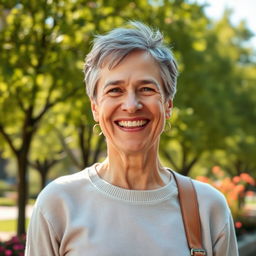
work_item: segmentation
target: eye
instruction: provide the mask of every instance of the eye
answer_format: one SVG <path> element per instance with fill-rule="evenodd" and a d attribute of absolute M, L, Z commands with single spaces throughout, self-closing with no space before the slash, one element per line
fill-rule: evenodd
<path fill-rule="evenodd" d="M 154 89 L 149 87 L 143 87 L 139 90 L 147 92 L 150 91 L 154 91 Z"/>
<path fill-rule="evenodd" d="M 122 89 L 118 87 L 116 87 L 109 89 L 107 92 L 107 94 L 112 95 L 114 96 L 119 94 L 122 93 Z"/>
<path fill-rule="evenodd" d="M 151 87 L 145 86 L 146 87 L 141 87 L 139 90 L 142 94 L 147 95 L 151 95 L 155 93 L 157 91 L 155 89 Z"/>

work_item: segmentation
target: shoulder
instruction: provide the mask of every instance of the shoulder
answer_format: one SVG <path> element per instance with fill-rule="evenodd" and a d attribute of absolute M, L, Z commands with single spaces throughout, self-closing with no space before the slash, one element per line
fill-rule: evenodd
<path fill-rule="evenodd" d="M 209 244 L 214 245 L 214 251 L 218 251 L 222 255 L 225 251 L 229 255 L 238 255 L 233 221 L 230 209 L 225 198 L 223 194 L 212 186 L 208 184 L 199 181 L 193 180 L 194 185 L 196 190 L 198 199 L 199 209 L 203 232 L 203 236 L 205 244 Z M 211 243 L 208 242 L 211 241 Z"/>
<path fill-rule="evenodd" d="M 215 188 L 209 184 L 199 181 L 192 179 L 191 179 L 193 184 L 196 191 L 196 195 L 197 197 L 199 206 L 200 214 L 205 216 L 206 215 L 210 217 L 215 214 L 219 214 L 220 215 L 225 216 L 228 218 L 230 214 L 230 210 L 226 201 L 226 199 L 222 193 Z M 174 171 L 172 171 L 176 178 L 181 180 L 185 178 L 190 179 L 190 178 L 180 174 Z"/>
<path fill-rule="evenodd" d="M 36 201 L 36 206 L 40 209 L 43 214 L 47 214 L 48 211 L 57 207 L 63 208 L 65 204 L 71 204 L 78 200 L 81 190 L 86 190 L 90 184 L 88 173 L 88 168 L 74 174 L 63 176 L 56 179 L 51 182 L 40 192 Z"/>
<path fill-rule="evenodd" d="M 60 241 L 70 220 L 77 214 L 79 207 L 90 198 L 91 192 L 93 188 L 90 181 L 88 172 L 89 172 L 90 167 L 74 174 L 60 177 L 56 179 L 47 185 L 39 194 L 34 207 L 33 212 L 30 223 L 30 229 L 36 230 L 40 230 L 40 232 L 53 232 Z"/>
<path fill-rule="evenodd" d="M 223 194 L 215 188 L 209 184 L 187 177 L 174 171 L 172 171 L 173 174 L 177 180 L 177 181 L 180 180 L 180 182 L 185 179 L 191 179 L 192 182 L 196 191 L 197 198 L 198 200 L 199 206 L 201 205 L 208 208 L 214 207 L 218 207 L 219 206 L 220 208 L 227 209 L 227 205 L 226 200 Z"/>
<path fill-rule="evenodd" d="M 200 215 L 203 227 L 206 229 L 208 227 L 212 234 L 213 240 L 215 240 L 225 227 L 225 226 L 229 225 L 231 213 L 229 207 L 225 198 L 223 194 L 212 186 L 206 183 L 201 182 L 193 179 L 193 183 L 195 187 L 197 195 Z"/>
<path fill-rule="evenodd" d="M 214 207 L 218 206 L 225 209 L 228 207 L 227 204 L 226 200 L 223 194 L 215 188 L 212 186 L 206 183 L 200 181 L 194 180 L 192 180 L 197 193 L 198 200 L 201 201 L 205 201 L 210 206 L 214 206 Z"/>

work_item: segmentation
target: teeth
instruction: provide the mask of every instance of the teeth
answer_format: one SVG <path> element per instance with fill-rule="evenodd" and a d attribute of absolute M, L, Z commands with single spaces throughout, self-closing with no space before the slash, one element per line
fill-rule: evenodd
<path fill-rule="evenodd" d="M 119 126 L 126 127 L 140 127 L 146 124 L 148 122 L 145 120 L 139 120 L 137 121 L 119 121 L 118 124 Z"/>

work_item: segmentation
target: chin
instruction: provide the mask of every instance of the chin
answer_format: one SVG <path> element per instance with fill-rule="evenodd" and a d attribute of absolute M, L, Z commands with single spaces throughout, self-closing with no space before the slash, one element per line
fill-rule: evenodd
<path fill-rule="evenodd" d="M 118 147 L 118 152 L 123 152 L 124 154 L 131 155 L 141 154 L 142 153 L 150 150 L 151 148 L 152 150 L 153 145 L 146 145 L 142 143 L 129 143 L 125 142 L 127 143 L 122 144 L 122 146 Z"/>

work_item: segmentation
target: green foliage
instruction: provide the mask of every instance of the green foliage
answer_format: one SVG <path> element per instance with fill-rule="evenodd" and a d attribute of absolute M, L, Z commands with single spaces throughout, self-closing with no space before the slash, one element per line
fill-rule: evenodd
<path fill-rule="evenodd" d="M 212 156 L 216 150 L 222 150 L 227 153 L 226 158 L 232 153 L 233 161 L 230 161 L 224 165 L 230 164 L 228 169 L 234 169 L 234 161 L 243 162 L 244 168 L 250 166 L 249 169 L 238 170 L 252 172 L 255 168 L 255 161 L 249 156 L 255 154 L 252 146 L 254 142 L 255 138 L 252 131 L 256 120 L 254 111 L 256 102 L 253 93 L 254 89 L 248 85 L 248 79 L 251 83 L 255 83 L 255 77 L 250 80 L 248 73 L 253 74 L 248 70 L 255 70 L 255 64 L 249 61 L 252 51 L 245 43 L 252 35 L 242 22 L 237 28 L 230 24 L 229 17 L 229 13 L 226 13 L 222 19 L 218 23 L 213 23 L 202 18 L 201 27 L 195 22 L 191 22 L 192 26 L 188 26 L 190 31 L 181 32 L 182 38 L 175 37 L 181 65 L 181 73 L 178 82 L 178 92 L 175 101 L 175 107 L 171 121 L 172 125 L 172 131 L 168 132 L 163 135 L 162 152 L 170 161 L 174 168 L 186 174 L 190 171 L 194 164 L 208 154 Z M 173 141 L 177 140 L 180 146 L 172 149 L 170 140 Z M 179 156 L 175 161 L 172 159 L 173 151 L 177 151 Z M 243 133 L 251 138 L 249 144 L 242 134 Z M 235 146 L 230 145 L 229 140 L 236 141 Z M 214 161 L 208 161 L 212 164 L 220 163 L 220 160 Z M 170 145 L 169 148 L 163 147 L 166 143 Z M 242 141 L 244 145 L 243 150 L 240 144 Z M 234 138 L 239 137 L 240 143 Z M 179 39 L 185 42 L 180 44 Z"/>

